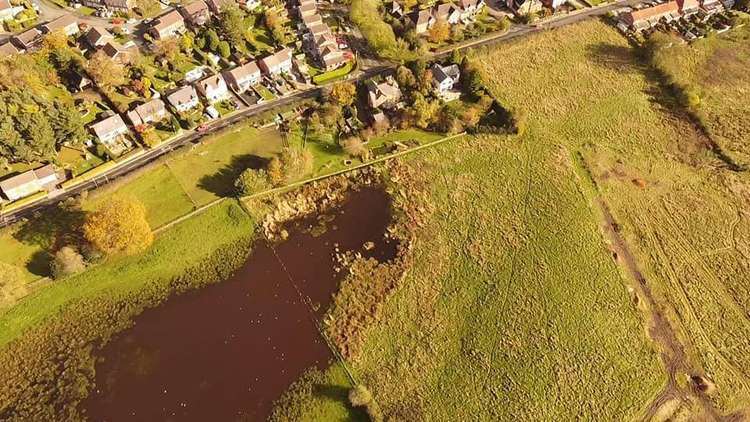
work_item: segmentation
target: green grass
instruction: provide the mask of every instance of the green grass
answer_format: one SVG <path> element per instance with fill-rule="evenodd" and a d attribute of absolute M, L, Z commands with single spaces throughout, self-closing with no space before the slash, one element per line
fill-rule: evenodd
<path fill-rule="evenodd" d="M 0 233 L 0 261 L 9 264 L 19 267 L 24 271 L 27 281 L 32 281 L 48 274 L 48 258 L 40 246 L 34 244 L 22 242 L 13 237 L 14 229 L 3 229 Z"/>
<path fill-rule="evenodd" d="M 249 126 L 238 126 L 210 139 L 189 152 L 170 161 L 168 165 L 174 175 L 190 198 L 199 206 L 232 193 L 234 181 L 241 171 L 250 166 L 257 165 L 263 163 L 274 154 L 281 150 L 281 139 L 279 133 L 274 128 L 256 129 Z"/>
<path fill-rule="evenodd" d="M 340 68 L 324 73 L 313 76 L 313 82 L 316 84 L 321 85 L 343 77 L 350 73 L 354 70 L 356 62 L 350 61 Z"/>
<path fill-rule="evenodd" d="M 152 228 L 157 228 L 192 211 L 194 207 L 190 199 L 183 190 L 178 181 L 166 165 L 159 166 L 139 175 L 116 189 L 103 192 L 98 191 L 85 202 L 84 209 L 90 210 L 94 209 L 100 204 L 110 198 L 113 194 L 117 195 L 132 196 L 139 199 L 146 208 L 148 222 Z"/>
<path fill-rule="evenodd" d="M 234 201 L 227 201 L 173 227 L 161 234 L 146 252 L 132 257 L 115 257 L 77 276 L 53 283 L 37 290 L 14 307 L 0 314 L 0 346 L 5 345 L 31 327 L 58 313 L 67 304 L 73 301 L 104 294 L 112 294 L 140 289 L 156 280 L 170 279 L 180 274 L 185 269 L 196 265 L 201 259 L 220 247 L 248 235 L 253 229 L 253 223 Z"/>
<path fill-rule="evenodd" d="M 267 101 L 269 101 L 275 98 L 274 94 L 263 85 L 262 84 L 258 84 L 253 87 L 261 97 L 263 99 Z"/>
<path fill-rule="evenodd" d="M 526 132 L 521 136 L 508 137 L 489 135 L 466 137 L 407 157 L 414 172 L 423 176 L 428 196 L 396 185 L 396 201 L 416 203 L 434 214 L 416 234 L 412 265 L 393 295 L 383 305 L 381 320 L 366 329 L 364 347 L 349 362 L 357 378 L 372 391 L 385 414 L 397 420 L 637 420 L 667 379 L 654 346 L 648 339 L 639 312 L 599 232 L 599 222 L 572 157 L 579 147 L 613 140 L 650 146 L 661 136 L 676 136 L 678 132 L 653 106 L 645 92 L 650 84 L 640 72 L 612 68 L 608 60 L 599 60 L 599 51 L 630 51 L 626 41 L 605 25 L 594 22 L 553 31 L 493 50 L 481 51 L 475 59 L 494 96 L 528 116 Z"/>

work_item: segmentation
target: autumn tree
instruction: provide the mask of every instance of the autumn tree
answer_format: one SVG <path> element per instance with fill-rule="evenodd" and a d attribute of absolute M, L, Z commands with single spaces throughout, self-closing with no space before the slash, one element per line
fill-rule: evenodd
<path fill-rule="evenodd" d="M 14 303 L 18 298 L 22 297 L 27 293 L 27 289 L 23 273 L 20 268 L 0 261 L 0 305 L 6 305 Z"/>
<path fill-rule="evenodd" d="M 343 107 L 348 106 L 352 104 L 356 98 L 356 88 L 354 84 L 350 82 L 340 82 L 333 85 L 330 92 L 328 96 L 329 100 Z"/>
<path fill-rule="evenodd" d="M 277 157 L 273 157 L 269 163 L 267 169 L 267 173 L 269 181 L 275 186 L 281 185 L 285 178 L 283 166 L 280 159 Z"/>
<path fill-rule="evenodd" d="M 248 168 L 242 172 L 235 182 L 235 186 L 238 196 L 246 196 L 254 193 L 261 192 L 269 188 L 269 178 L 268 174 L 265 170 Z"/>
<path fill-rule="evenodd" d="M 231 53 L 231 49 L 229 43 L 226 41 L 221 41 L 218 46 L 218 53 L 222 58 L 226 59 L 230 57 Z"/>
<path fill-rule="evenodd" d="M 102 49 L 93 54 L 89 61 L 87 70 L 89 74 L 98 86 L 104 90 L 111 90 L 125 83 L 126 79 L 126 70 L 124 66 L 106 55 Z"/>
<path fill-rule="evenodd" d="M 141 202 L 133 198 L 116 197 L 104 203 L 95 211 L 87 215 L 83 228 L 85 238 L 98 249 L 107 254 L 124 253 L 130 255 L 143 251 L 153 242 L 153 235 L 146 218 L 146 210 Z"/>
<path fill-rule="evenodd" d="M 181 54 L 180 45 L 180 41 L 176 38 L 169 38 L 160 40 L 155 43 L 154 53 L 158 56 L 166 58 L 168 61 L 172 62 L 176 60 Z"/>
<path fill-rule="evenodd" d="M 439 18 L 428 31 L 428 38 L 432 43 L 440 44 L 446 41 L 451 35 L 451 28 L 449 23 L 445 19 Z"/>
<path fill-rule="evenodd" d="M 345 153 L 346 153 L 350 156 L 365 159 L 367 156 L 369 151 L 360 137 L 356 136 L 353 136 L 346 138 L 341 141 L 341 146 Z"/>
<path fill-rule="evenodd" d="M 283 149 L 280 158 L 285 181 L 291 181 L 300 177 L 312 171 L 314 159 L 309 149 L 289 146 Z"/>
<path fill-rule="evenodd" d="M 53 277 L 57 279 L 78 273 L 84 270 L 86 265 L 82 256 L 77 250 L 69 246 L 65 246 L 55 253 L 54 258 L 51 263 L 51 272 Z"/>

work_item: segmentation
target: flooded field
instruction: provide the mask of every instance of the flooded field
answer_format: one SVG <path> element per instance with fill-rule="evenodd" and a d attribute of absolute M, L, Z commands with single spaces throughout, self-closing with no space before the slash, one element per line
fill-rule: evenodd
<path fill-rule="evenodd" d="M 242 268 L 229 280 L 175 297 L 136 318 L 134 327 L 116 337 L 100 352 L 96 370 L 96 388 L 82 406 L 92 421 L 124 421 L 171 420 L 176 421 L 243 420 L 266 420 L 273 403 L 304 370 L 315 365 L 324 368 L 333 357 L 316 327 L 314 320 L 325 312 L 342 276 L 335 271 L 336 246 L 340 252 L 352 250 L 383 260 L 391 259 L 395 254 L 396 245 L 384 239 L 385 230 L 390 220 L 390 202 L 386 193 L 376 188 L 366 188 L 351 194 L 345 203 L 331 213 L 294 224 L 286 241 L 273 245 L 259 242 Z M 320 230 L 320 221 L 326 221 L 327 230 Z M 309 306 L 299 295 L 309 298 L 313 306 Z M 374 242 L 374 248 L 362 246 L 368 242 Z"/>

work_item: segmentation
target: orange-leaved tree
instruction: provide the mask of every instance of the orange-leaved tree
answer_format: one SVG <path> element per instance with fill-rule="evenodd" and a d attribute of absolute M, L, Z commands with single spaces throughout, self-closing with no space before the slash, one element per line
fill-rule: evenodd
<path fill-rule="evenodd" d="M 103 252 L 107 254 L 124 253 L 130 255 L 144 251 L 153 241 L 153 234 L 146 218 L 146 210 L 142 203 L 135 198 L 116 197 L 102 204 L 98 209 L 87 216 L 83 228 L 86 239 Z"/>

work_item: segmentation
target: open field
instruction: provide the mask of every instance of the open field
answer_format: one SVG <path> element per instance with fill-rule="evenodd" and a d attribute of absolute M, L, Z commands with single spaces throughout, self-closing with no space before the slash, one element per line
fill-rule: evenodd
<path fill-rule="evenodd" d="M 597 22 L 558 30 L 505 48 L 501 54 L 506 60 L 491 60 L 495 53 L 482 53 L 484 75 L 502 103 L 524 112 L 528 117 L 529 132 L 559 148 L 564 155 L 580 154 L 601 195 L 609 205 L 647 280 L 692 360 L 689 365 L 697 375 L 703 375 L 716 384 L 716 389 L 710 389 L 710 398 L 722 413 L 750 405 L 750 392 L 747 375 L 750 371 L 750 356 L 743 351 L 750 349 L 750 297 L 748 264 L 750 224 L 742 207 L 748 200 L 747 175 L 726 170 L 724 164 L 710 150 L 704 136 L 676 106 L 668 94 L 659 88 L 651 70 L 638 62 L 634 52 L 612 30 Z M 570 39 L 592 40 L 582 47 Z M 491 65 L 511 60 L 513 67 Z"/>
<path fill-rule="evenodd" d="M 729 154 L 742 164 L 750 166 L 750 142 L 748 138 L 750 131 L 750 75 L 747 71 L 750 66 L 750 27 L 744 26 L 720 35 L 714 35 L 689 44 L 677 44 L 658 53 L 655 58 L 656 65 L 673 80 L 679 84 L 688 87 L 698 94 L 700 100 L 694 111 L 715 141 Z"/>
<path fill-rule="evenodd" d="M 631 145 L 673 137 L 679 132 L 650 102 L 645 93 L 650 83 L 636 69 L 623 73 L 620 66 L 632 60 L 627 42 L 603 24 L 592 22 L 547 33 L 524 41 L 477 53 L 475 60 L 495 96 L 525 117 L 525 132 L 519 136 L 479 135 L 413 154 L 406 162 L 427 179 L 427 200 L 418 192 L 396 192 L 434 212 L 424 228 L 417 231 L 411 269 L 382 309 L 382 318 L 367 330 L 362 350 L 348 361 L 356 377 L 371 390 L 384 412 L 398 420 L 630 420 L 645 416 L 649 405 L 668 381 L 655 344 L 648 339 L 642 306 L 637 305 L 599 230 L 599 215 L 593 204 L 594 186 L 586 181 L 575 152 L 584 146 L 605 141 L 610 137 Z"/>

